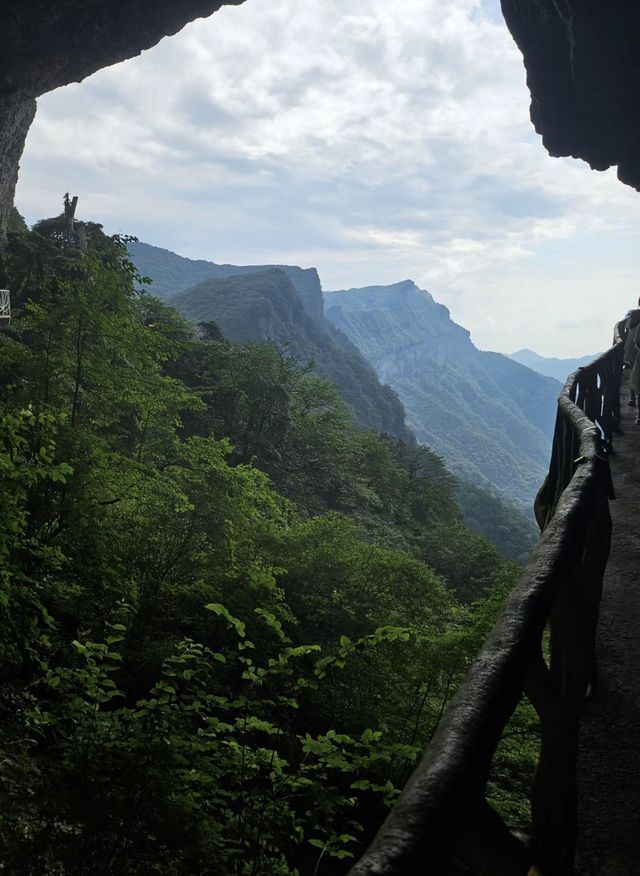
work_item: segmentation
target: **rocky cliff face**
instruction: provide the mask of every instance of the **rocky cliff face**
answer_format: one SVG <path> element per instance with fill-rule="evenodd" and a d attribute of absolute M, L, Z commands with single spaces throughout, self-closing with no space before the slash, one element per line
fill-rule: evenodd
<path fill-rule="evenodd" d="M 307 316 L 304 306 L 293 285 L 282 270 L 268 269 L 233 277 L 218 277 L 209 279 L 175 296 L 170 302 L 177 310 L 194 323 L 214 321 L 229 340 L 261 343 L 273 340 L 284 341 L 295 336 L 297 346 L 303 346 L 303 338 L 307 333 Z"/>
<path fill-rule="evenodd" d="M 6 220 L 13 201 L 19 161 L 27 131 L 35 112 L 35 97 L 70 82 L 79 81 L 99 69 L 129 58 L 154 45 L 165 36 L 176 33 L 195 18 L 208 16 L 225 5 L 240 5 L 244 0 L 119 0 L 55 0 L 4 0 L 0 14 L 3 47 L 0 53 L 0 250 L 6 230 Z"/>
<path fill-rule="evenodd" d="M 332 382 L 352 411 L 356 423 L 363 427 L 409 441 L 414 440 L 406 426 L 403 406 L 393 390 L 381 384 L 374 370 L 347 337 L 325 318 L 316 297 L 321 291 L 316 269 L 305 270 L 292 266 L 263 269 L 240 269 L 233 274 L 233 266 L 225 265 L 226 274 L 205 280 L 170 299 L 170 303 L 186 317 L 195 322 L 214 321 L 229 340 L 258 342 L 273 341 L 286 345 L 303 364 L 311 362 L 316 373 Z M 188 263 L 183 269 L 190 270 Z"/>
<path fill-rule="evenodd" d="M 349 337 L 374 367 L 380 379 L 396 390 L 407 411 L 407 421 L 419 439 L 444 457 L 453 471 L 465 480 L 497 491 L 500 496 L 529 511 L 546 471 L 560 383 L 540 375 L 500 354 L 480 351 L 472 344 L 468 331 L 451 320 L 447 308 L 435 302 L 431 295 L 410 281 L 388 286 L 325 293 L 326 316 Z"/>
<path fill-rule="evenodd" d="M 129 243 L 129 252 L 140 273 L 153 279 L 152 293 L 163 300 L 168 300 L 180 292 L 208 279 L 246 275 L 274 268 L 284 271 L 294 286 L 308 313 L 314 317 L 322 319 L 324 305 L 320 279 L 316 268 L 304 269 L 296 266 L 280 265 L 264 265 L 242 266 L 214 263 L 209 261 L 188 259 L 168 250 L 141 242 Z"/>
<path fill-rule="evenodd" d="M 165 36 L 175 34 L 192 20 L 210 15 L 225 5 L 240 5 L 244 0 L 152 0 L 55 0 L 6 0 L 2 5 L 2 22 L 3 44 L 0 56 L 0 93 L 25 98 L 32 98 L 58 87 L 84 78 L 99 69 L 132 57 L 153 46 Z"/>
<path fill-rule="evenodd" d="M 1 256 L 3 245 L 6 240 L 6 229 L 13 201 L 19 166 L 19 161 L 23 150 L 27 132 L 35 114 L 36 107 L 35 100 L 15 100 L 5 97 L 0 97 L 0 288 L 5 287 L 4 261 Z"/>
<path fill-rule="evenodd" d="M 440 364 L 464 357 L 473 348 L 468 330 L 453 322 L 446 307 L 436 302 L 427 291 L 419 289 L 412 280 L 408 280 L 389 286 L 377 286 L 338 292 L 326 292 L 327 317 L 352 338 L 356 345 L 366 350 L 366 356 L 384 379 L 403 373 L 410 373 L 426 359 Z"/>
<path fill-rule="evenodd" d="M 531 97 L 531 119 L 550 155 L 582 158 L 598 171 L 617 165 L 619 179 L 640 190 L 640 4 L 633 0 L 502 0 L 502 10 L 510 31 L 523 54 Z"/>

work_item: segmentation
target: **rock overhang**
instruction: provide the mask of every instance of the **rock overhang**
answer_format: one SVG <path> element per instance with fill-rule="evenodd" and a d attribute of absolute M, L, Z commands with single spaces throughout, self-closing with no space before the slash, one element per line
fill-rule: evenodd
<path fill-rule="evenodd" d="M 604 170 L 615 166 L 621 182 L 640 190 L 640 4 L 635 0 L 501 0 L 503 13 L 510 31 L 523 56 L 531 98 L 531 120 L 551 156 L 568 156 L 585 160 L 593 169 Z"/>
<path fill-rule="evenodd" d="M 80 81 L 100 69 L 135 56 L 158 43 L 165 36 L 175 34 L 194 19 L 208 16 L 225 6 L 242 4 L 243 0 L 106 0 L 3 0 L 0 13 L 3 40 L 0 55 L 0 255 L 5 240 L 8 217 L 12 206 L 20 159 L 29 127 L 35 114 L 35 99 L 40 95 L 66 84 Z M 0 257 L 0 286 L 4 281 L 4 265 Z"/>

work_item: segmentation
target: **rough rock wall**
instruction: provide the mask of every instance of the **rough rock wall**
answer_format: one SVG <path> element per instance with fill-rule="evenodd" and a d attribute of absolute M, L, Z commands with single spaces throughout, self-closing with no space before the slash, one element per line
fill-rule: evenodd
<path fill-rule="evenodd" d="M 1 14 L 3 42 L 0 57 L 0 92 L 34 97 L 70 82 L 79 81 L 99 69 L 129 58 L 154 45 L 165 36 L 174 34 L 195 18 L 209 16 L 224 5 L 241 5 L 242 0 L 125 0 L 3 0 Z"/>
<path fill-rule="evenodd" d="M 2 50 L 0 54 L 0 254 L 6 231 L 6 221 L 13 199 L 19 164 L 27 131 L 35 112 L 35 97 L 58 87 L 84 78 L 99 69 L 129 58 L 154 45 L 164 36 L 174 34 L 195 18 L 208 16 L 225 5 L 239 5 L 245 0 L 54 0 L 2 0 L 0 11 L 0 26 L 2 33 Z"/>
<path fill-rule="evenodd" d="M 22 99 L 8 98 L 0 96 L 0 252 L 2 249 L 6 235 L 6 227 L 13 200 L 18 173 L 20 157 L 23 151 L 26 135 L 36 111 L 36 103 L 34 99 Z M 4 264 L 0 257 L 0 288 L 5 287 Z"/>
<path fill-rule="evenodd" d="M 501 0 L 503 13 L 508 26 L 523 55 L 531 97 L 531 119 L 549 153 L 554 156 L 571 156 L 586 160 L 594 169 L 603 170 L 617 165 L 619 179 L 640 190 L 640 0 Z"/>

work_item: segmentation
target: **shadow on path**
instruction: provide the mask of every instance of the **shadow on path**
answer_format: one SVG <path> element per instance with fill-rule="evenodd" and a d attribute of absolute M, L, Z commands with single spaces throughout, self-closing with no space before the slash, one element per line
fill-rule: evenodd
<path fill-rule="evenodd" d="M 640 508 L 640 427 L 633 422 L 637 411 L 626 406 L 626 386 L 622 386 L 622 434 L 614 437 L 615 456 L 610 460 L 617 499 L 610 504 L 613 526 L 611 554 L 605 576 L 597 641 L 598 682 L 595 696 L 586 709 L 581 737 L 578 771 L 579 796 L 578 829 L 578 872 L 590 876 L 640 876 Z"/>

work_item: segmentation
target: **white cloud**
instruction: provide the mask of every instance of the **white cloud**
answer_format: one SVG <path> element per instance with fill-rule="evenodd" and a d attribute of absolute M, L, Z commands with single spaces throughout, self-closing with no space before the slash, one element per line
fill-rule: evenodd
<path fill-rule="evenodd" d="M 578 161 L 549 159 L 531 128 L 522 61 L 499 15 L 497 0 L 459 0 L 453 5 L 434 0 L 398 0 L 393 5 L 371 0 L 251 0 L 192 25 L 143 55 L 41 99 L 37 120 L 29 136 L 18 193 L 18 203 L 31 219 L 56 211 L 64 189 L 80 194 L 82 214 L 190 256 L 235 262 L 286 261 L 317 265 L 327 289 L 416 278 L 449 307 L 481 345 L 505 350 L 526 345 L 548 354 L 571 355 L 599 348 L 601 331 L 637 296 L 639 196 L 607 174 L 595 174 Z M 618 285 L 602 296 L 607 276 Z"/>

